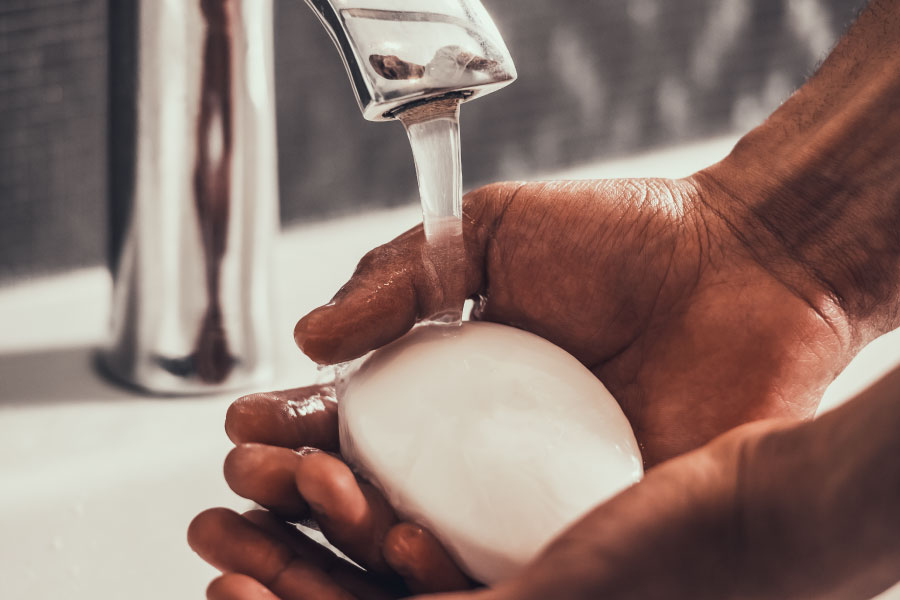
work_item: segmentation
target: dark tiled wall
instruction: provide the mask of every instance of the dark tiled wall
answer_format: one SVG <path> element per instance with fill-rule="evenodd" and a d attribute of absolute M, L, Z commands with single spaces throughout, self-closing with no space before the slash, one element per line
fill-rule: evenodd
<path fill-rule="evenodd" d="M 484 0 L 503 31 L 519 69 L 520 80 L 504 91 L 466 106 L 463 112 L 464 169 L 468 186 L 497 179 L 525 179 L 540 171 L 661 144 L 749 128 L 785 98 L 813 68 L 854 15 L 861 0 Z M 107 178 L 106 166 L 108 2 L 115 20 L 133 0 L 0 0 L 0 280 L 102 262 L 106 250 Z M 276 65 L 282 217 L 287 222 L 324 217 L 366 207 L 409 202 L 415 198 L 414 171 L 402 129 L 396 124 L 371 124 L 361 119 L 338 57 L 326 35 L 301 0 L 276 0 Z M 113 94 L 113 109 L 123 108 Z"/>
<path fill-rule="evenodd" d="M 104 247 L 105 200 L 106 38 L 106 6 L 104 0 L 0 0 L 0 278 L 66 268 L 100 261 Z"/>

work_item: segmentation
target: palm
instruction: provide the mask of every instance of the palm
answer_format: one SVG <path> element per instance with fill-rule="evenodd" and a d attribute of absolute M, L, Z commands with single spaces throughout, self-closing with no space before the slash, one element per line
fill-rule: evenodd
<path fill-rule="evenodd" d="M 721 433 L 744 422 L 767 417 L 807 417 L 813 414 L 822 391 L 841 366 L 832 364 L 838 336 L 810 305 L 759 265 L 707 205 L 714 200 L 692 180 L 639 180 L 530 184 L 508 195 L 484 253 L 486 280 L 476 312 L 478 318 L 506 323 L 532 331 L 570 351 L 599 377 L 619 401 L 635 429 L 649 466 L 700 446 Z"/>

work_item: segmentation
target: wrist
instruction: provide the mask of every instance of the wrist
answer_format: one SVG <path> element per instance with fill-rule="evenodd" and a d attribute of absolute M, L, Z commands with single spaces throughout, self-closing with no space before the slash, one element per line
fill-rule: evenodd
<path fill-rule="evenodd" d="M 897 308 L 900 303 L 900 186 L 900 155 L 895 151 L 876 162 L 848 167 L 821 141 L 809 141 L 804 135 L 783 141 L 775 123 L 767 123 L 745 136 L 725 160 L 693 176 L 710 211 L 723 221 L 727 232 L 732 235 L 757 263 L 806 300 L 828 320 L 843 316 L 863 343 L 900 326 Z M 900 140 L 900 113 L 895 134 Z"/>
<path fill-rule="evenodd" d="M 700 192 L 700 197 L 719 236 L 803 300 L 836 329 L 849 329 L 858 346 L 883 332 L 869 333 L 866 321 L 876 303 L 873 298 L 889 295 L 887 291 L 874 289 L 887 281 L 869 264 L 873 258 L 864 240 L 863 223 L 854 223 L 852 215 L 839 206 L 850 208 L 847 197 L 852 191 L 839 192 L 839 184 L 814 167 L 802 171 L 793 167 L 790 157 L 781 157 L 765 148 L 768 142 L 764 128 L 760 127 L 741 140 L 733 152 L 721 162 L 695 174 L 692 179 Z M 819 178 L 818 186 L 804 185 L 803 177 Z"/>
<path fill-rule="evenodd" d="M 786 284 L 797 289 L 810 304 L 826 313 L 833 307 L 839 309 L 860 332 L 863 341 L 900 326 L 897 309 L 900 298 L 900 160 L 897 145 L 900 138 L 900 113 L 895 109 L 900 90 L 900 39 L 892 33 L 900 23 L 900 3 L 874 0 L 817 73 L 762 125 L 746 135 L 725 160 L 693 176 L 710 208 L 762 266 Z"/>

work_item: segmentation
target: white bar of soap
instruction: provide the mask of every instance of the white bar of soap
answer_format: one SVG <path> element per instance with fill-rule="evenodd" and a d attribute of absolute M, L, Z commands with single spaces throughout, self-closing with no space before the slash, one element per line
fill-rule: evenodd
<path fill-rule="evenodd" d="M 568 353 L 540 337 L 518 329 L 492 323 L 472 322 L 459 327 L 430 326 L 417 328 L 403 338 L 371 354 L 339 391 L 341 452 L 360 473 L 380 488 L 402 518 L 421 524 L 435 534 L 459 564 L 472 577 L 489 585 L 513 576 L 560 532 L 601 502 L 641 479 L 643 473 L 641 456 L 630 425 L 613 397 L 593 374 Z"/>

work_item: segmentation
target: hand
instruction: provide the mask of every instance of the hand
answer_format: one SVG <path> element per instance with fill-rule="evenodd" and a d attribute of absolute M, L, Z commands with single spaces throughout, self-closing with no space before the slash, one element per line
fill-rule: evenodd
<path fill-rule="evenodd" d="M 762 438 L 788 426 L 782 423 L 767 421 L 739 427 L 699 449 L 669 461 L 648 472 L 643 481 L 596 508 L 561 535 L 517 578 L 480 593 L 464 593 L 441 596 L 441 600 L 506 600 L 585 599 L 624 600 L 636 598 L 719 600 L 743 596 L 737 593 L 746 583 L 741 567 L 745 545 L 741 507 L 745 506 L 740 474 L 747 472 L 747 456 L 754 456 Z M 780 598 L 785 596 L 773 593 L 761 597 Z"/>
<path fill-rule="evenodd" d="M 439 596 L 443 600 L 527 600 L 597 598 L 725 599 L 730 598 L 870 598 L 900 579 L 900 543 L 893 533 L 900 524 L 900 464 L 895 459 L 900 446 L 894 427 L 900 415 L 900 368 L 855 400 L 814 422 L 764 421 L 738 427 L 703 447 L 651 470 L 642 482 L 593 510 L 554 541 L 520 576 L 493 589 Z M 242 517 L 224 509 L 213 509 L 197 516 L 188 534 L 192 547 L 226 574 L 213 582 L 208 591 L 210 600 L 380 599 L 401 597 L 410 593 L 470 587 L 431 535 L 412 525 L 398 524 L 380 496 L 368 484 L 356 482 L 339 460 L 322 451 L 293 452 L 276 446 L 246 444 L 235 449 L 226 462 L 226 477 L 237 492 L 268 504 L 291 520 L 314 515 L 329 538 L 371 571 L 367 573 L 344 561 L 269 513 L 253 510 Z M 236 440 L 258 437 L 272 443 L 292 444 L 300 440 L 315 440 L 324 447 L 333 447 L 334 405 L 329 389 L 311 388 L 248 397 L 235 403 L 227 420 L 228 433 Z M 406 586 L 385 567 L 385 562 L 405 575 Z"/>
<path fill-rule="evenodd" d="M 472 318 L 496 321 L 532 331 L 566 349 L 595 373 L 618 400 L 634 428 L 648 467 L 700 446 L 724 431 L 751 420 L 773 417 L 810 418 L 815 412 L 821 393 L 853 354 L 852 326 L 818 283 L 799 269 L 782 276 L 790 266 L 788 257 L 767 255 L 765 264 L 756 260 L 763 248 L 746 246 L 721 215 L 730 201 L 702 174 L 683 180 L 615 180 L 492 185 L 466 197 L 467 292 L 478 301 Z M 423 232 L 420 227 L 369 253 L 332 302 L 300 320 L 294 333 L 299 346 L 321 364 L 349 360 L 397 338 L 441 304 L 446 287 L 431 277 L 422 262 Z M 782 270 L 774 276 L 772 263 Z"/>
<path fill-rule="evenodd" d="M 226 418 L 226 432 L 237 445 L 225 460 L 225 478 L 235 492 L 268 508 L 271 512 L 257 510 L 241 515 L 225 509 L 209 509 L 195 518 L 188 531 L 189 545 L 206 560 L 227 574 L 212 583 L 207 594 L 211 600 L 264 600 L 277 597 L 287 600 L 310 598 L 321 600 L 352 598 L 374 600 L 405 597 L 410 594 L 471 588 L 472 582 L 462 574 L 436 540 L 428 532 L 412 524 L 399 522 L 390 506 L 372 485 L 358 480 L 338 456 L 338 425 L 333 386 L 314 386 L 291 390 L 247 396 L 232 404 Z M 304 535 L 292 523 L 313 519 L 329 541 L 364 569 L 360 569 Z"/>
<path fill-rule="evenodd" d="M 669 461 L 648 472 L 643 480 L 589 513 L 559 536 L 520 576 L 488 591 L 440 596 L 441 600 L 648 599 L 685 600 L 776 599 L 870 600 L 900 580 L 900 462 L 896 461 L 900 447 L 895 425 L 900 417 L 900 371 L 899 367 L 855 399 L 811 422 L 763 421 L 738 427 L 699 449 Z"/>
<path fill-rule="evenodd" d="M 820 393 L 840 367 L 841 324 L 830 321 L 803 294 L 767 273 L 708 208 L 715 199 L 694 180 L 630 180 L 490 186 L 467 196 L 467 290 L 479 299 L 474 316 L 526 328 L 564 347 L 592 369 L 619 400 L 633 425 L 650 466 L 699 446 L 728 429 L 749 420 L 773 416 L 808 417 L 814 412 Z M 396 597 L 405 593 L 463 589 L 471 585 L 430 533 L 401 523 L 374 487 L 356 481 L 348 467 L 330 453 L 339 451 L 333 389 L 328 386 L 244 397 L 230 408 L 225 428 L 238 446 L 226 460 L 225 476 L 233 489 L 290 521 L 312 516 L 330 541 L 371 573 L 364 573 L 337 559 L 308 556 L 309 541 L 292 527 L 277 526 L 271 517 L 255 512 L 243 517 L 219 510 L 202 514 L 192 526 L 191 544 L 204 558 L 224 571 L 251 575 L 285 600 L 300 599 L 314 581 L 320 598 L 350 592 L 362 598 Z M 312 358 L 325 363 L 352 359 L 399 336 L 441 302 L 441 282 L 428 279 L 421 262 L 423 235 L 419 227 L 366 256 L 354 276 L 330 304 L 301 319 L 295 332 L 298 343 Z M 211 589 L 212 598 L 227 598 L 229 588 L 250 583 L 228 575 Z M 257 554 L 277 564 L 255 564 Z M 414 537 L 419 546 L 398 543 Z M 407 574 L 405 587 L 395 573 Z M 310 446 L 326 451 L 294 450 Z"/>

